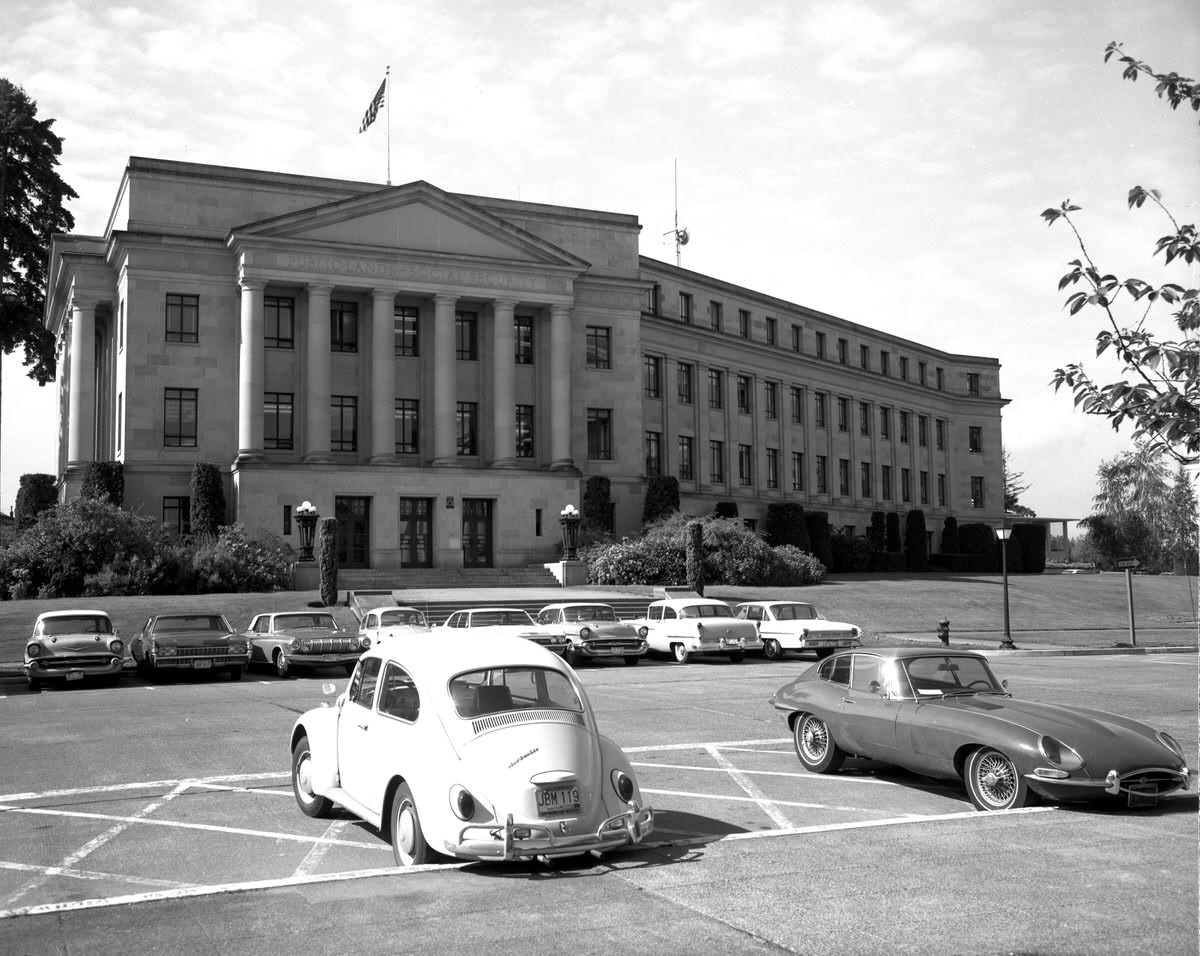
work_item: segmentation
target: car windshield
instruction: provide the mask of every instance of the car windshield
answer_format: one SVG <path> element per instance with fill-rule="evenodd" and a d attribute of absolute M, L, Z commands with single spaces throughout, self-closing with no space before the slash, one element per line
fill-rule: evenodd
<path fill-rule="evenodd" d="M 525 611 L 518 609 L 499 609 L 471 613 L 470 626 L 475 627 L 506 625 L 533 626 L 534 622 Z"/>
<path fill-rule="evenodd" d="M 154 620 L 153 629 L 156 633 L 176 631 L 190 631 L 207 630 L 226 633 L 229 629 L 224 618 L 219 615 L 177 615 L 179 616 L 161 617 Z"/>
<path fill-rule="evenodd" d="M 807 620 L 818 619 L 819 615 L 813 606 L 806 604 L 782 604 L 773 606 L 774 614 L 776 619 L 782 621 Z"/>
<path fill-rule="evenodd" d="M 946 655 L 911 658 L 901 662 L 901 671 L 911 685 L 915 697 L 953 696 L 957 694 L 990 693 L 1002 694 L 1006 693 L 992 673 L 985 660 L 979 657 Z"/>
<path fill-rule="evenodd" d="M 570 680 L 560 671 L 543 667 L 520 666 L 491 668 L 463 673 L 449 680 L 449 691 L 459 717 L 470 719 L 487 714 L 534 709 L 564 710 L 582 713 L 582 704 Z"/>
<path fill-rule="evenodd" d="M 734 617 L 732 609 L 724 604 L 701 604 L 686 606 L 679 609 L 680 618 Z"/>
<path fill-rule="evenodd" d="M 381 612 L 380 621 L 381 626 L 398 625 L 424 625 L 425 621 L 421 612 L 414 609 L 405 608 Z"/>
<path fill-rule="evenodd" d="M 337 626 L 332 615 L 328 614 L 295 614 L 277 615 L 275 619 L 275 628 L 279 630 L 316 629 L 335 630 Z"/>
<path fill-rule="evenodd" d="M 600 621 L 611 622 L 617 620 L 611 607 L 604 605 L 581 605 L 565 608 L 564 613 L 565 619 L 569 622 Z"/>
<path fill-rule="evenodd" d="M 67 634 L 112 634 L 112 624 L 108 617 L 95 615 L 78 615 L 76 616 L 64 616 L 45 619 L 41 622 L 40 633 L 45 636 L 53 636 Z"/>

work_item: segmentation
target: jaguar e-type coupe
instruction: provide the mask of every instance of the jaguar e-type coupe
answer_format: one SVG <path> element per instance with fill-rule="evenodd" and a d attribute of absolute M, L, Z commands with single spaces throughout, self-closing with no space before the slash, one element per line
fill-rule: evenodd
<path fill-rule="evenodd" d="M 653 829 L 653 812 L 644 800 L 628 759 L 617 745 L 600 733 L 589 700 L 573 669 L 562 658 L 531 641 L 518 637 L 450 634 L 438 641 L 403 636 L 375 645 L 361 657 L 347 689 L 333 706 L 310 709 L 295 722 L 290 739 L 293 791 L 301 812 L 313 817 L 327 816 L 335 802 L 390 837 L 398 866 L 436 862 L 438 854 L 458 859 L 500 861 L 601 853 L 637 844 Z"/>
<path fill-rule="evenodd" d="M 834 773 L 850 755 L 893 764 L 929 777 L 962 780 L 974 805 L 981 810 L 1000 810 L 1025 806 L 1034 794 L 1059 802 L 1122 797 L 1128 806 L 1154 805 L 1159 796 L 1187 787 L 1189 777 L 1183 750 L 1172 736 L 1133 719 L 1086 708 L 1015 700 L 993 673 L 985 655 L 970 652 L 906 648 L 845 651 L 832 655 L 777 691 L 769 702 L 785 715 L 801 764 L 813 773 Z"/>

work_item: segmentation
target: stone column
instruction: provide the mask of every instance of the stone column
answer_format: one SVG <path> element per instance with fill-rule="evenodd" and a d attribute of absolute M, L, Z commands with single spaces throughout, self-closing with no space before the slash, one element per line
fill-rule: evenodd
<path fill-rule="evenodd" d="M 330 412 L 330 313 L 331 285 L 308 284 L 307 289 L 308 299 L 306 366 L 305 417 L 306 425 L 304 462 L 332 462 L 330 449 L 331 435 Z"/>
<path fill-rule="evenodd" d="M 80 466 L 94 459 L 94 433 L 96 398 L 95 367 L 95 345 L 94 302 L 85 303 L 72 296 L 69 353 L 70 366 L 69 377 L 69 421 L 67 467 Z"/>
<path fill-rule="evenodd" d="M 372 374 L 370 419 L 371 423 L 371 463 L 395 462 L 395 408 L 394 311 L 395 295 L 394 291 L 375 289 L 372 294 L 372 343 L 371 364 Z"/>
<path fill-rule="evenodd" d="M 519 463 L 515 456 L 515 337 L 514 324 L 515 302 L 511 300 L 496 300 L 493 305 L 493 386 L 492 403 L 493 425 L 493 467 L 516 467 Z"/>
<path fill-rule="evenodd" d="M 239 462 L 263 458 L 263 392 L 265 373 L 264 340 L 264 281 L 241 279 L 241 304 L 239 358 L 239 448 L 237 458 Z"/>
<path fill-rule="evenodd" d="M 446 293 L 439 293 L 434 296 L 435 309 L 433 345 L 434 383 L 434 426 L 433 465 L 454 466 L 459 464 L 457 456 L 456 408 L 457 380 L 455 341 L 455 316 L 457 297 Z"/>
<path fill-rule="evenodd" d="M 574 465 L 571 453 L 572 379 L 572 316 L 570 307 L 558 304 L 551 306 L 550 326 L 551 342 L 550 382 L 551 410 L 551 442 L 550 453 L 552 469 L 573 469 Z"/>

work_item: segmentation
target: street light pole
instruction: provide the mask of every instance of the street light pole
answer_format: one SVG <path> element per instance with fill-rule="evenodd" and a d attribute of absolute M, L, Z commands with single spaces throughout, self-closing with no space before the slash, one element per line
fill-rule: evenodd
<path fill-rule="evenodd" d="M 1007 565 L 1007 544 L 1012 532 L 1010 528 L 1005 526 L 995 532 L 1000 542 L 1002 562 L 1003 612 L 1003 623 L 1004 637 L 999 649 L 1016 649 L 1012 640 L 1010 626 L 1009 593 Z"/>

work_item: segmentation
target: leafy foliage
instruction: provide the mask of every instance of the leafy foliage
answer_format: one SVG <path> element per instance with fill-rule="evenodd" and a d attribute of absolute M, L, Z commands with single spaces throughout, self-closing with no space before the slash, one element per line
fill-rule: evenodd
<path fill-rule="evenodd" d="M 1028 517 L 1036 517 L 1036 512 L 1026 506 L 1019 503 L 1019 498 L 1031 485 L 1023 483 L 1024 473 L 1012 470 L 1010 455 L 1007 449 L 1002 449 L 1002 465 L 1004 484 L 1004 507 L 1006 512 Z"/>
<path fill-rule="evenodd" d="M 0 349 L 9 354 L 19 345 L 24 347 L 24 364 L 30 367 L 28 375 L 42 385 L 53 379 L 55 372 L 54 339 L 42 324 L 50 241 L 54 233 L 71 231 L 75 222 L 63 203 L 78 196 L 56 173 L 63 142 L 52 130 L 54 119 L 38 120 L 36 103 L 8 79 L 0 78 Z"/>
<path fill-rule="evenodd" d="M 920 510 L 912 510 L 907 513 L 904 541 L 905 570 L 911 572 L 918 572 L 927 570 L 928 558 L 928 547 L 924 512 Z"/>
<path fill-rule="evenodd" d="M 53 508 L 57 501 L 56 476 L 42 473 L 32 473 L 20 475 L 18 492 L 14 504 L 14 518 L 16 530 L 19 532 L 33 526 L 42 512 L 49 508 Z"/>
<path fill-rule="evenodd" d="M 679 510 L 680 497 L 678 479 L 674 476 L 652 476 L 647 481 L 647 487 L 644 500 L 642 520 L 644 524 L 651 523 Z"/>
<path fill-rule="evenodd" d="M 688 586 L 696 593 L 703 596 L 705 584 L 703 536 L 703 523 L 698 521 L 692 521 L 686 527 L 686 550 L 685 555 Z"/>
<path fill-rule="evenodd" d="M 958 554 L 960 550 L 958 526 L 957 518 L 953 516 L 947 516 L 944 521 L 943 526 L 941 552 L 944 554 Z"/>
<path fill-rule="evenodd" d="M 811 546 L 810 551 L 826 568 L 833 566 L 832 539 L 832 531 L 829 521 L 828 513 L 823 511 L 811 511 L 804 514 Z"/>
<path fill-rule="evenodd" d="M 610 479 L 603 476 L 593 476 L 587 479 L 581 507 L 582 520 L 581 527 L 581 539 L 585 541 L 597 537 L 602 537 L 612 532 L 612 523 L 611 518 L 612 508 Z"/>
<path fill-rule="evenodd" d="M 804 510 L 801 504 L 794 502 L 775 502 L 767 506 L 763 532 L 767 541 L 773 545 L 791 545 L 805 551 L 811 551 L 811 544 L 808 533 Z"/>
<path fill-rule="evenodd" d="M 190 524 L 192 535 L 215 536 L 220 526 L 224 523 L 226 507 L 223 481 L 219 469 L 214 464 L 198 462 L 193 467 L 190 482 Z"/>
<path fill-rule="evenodd" d="M 320 596 L 325 607 L 337 604 L 338 582 L 337 519 L 326 517 L 319 520 L 316 531 L 316 559 L 318 563 Z"/>
<path fill-rule="evenodd" d="M 124 486 L 123 463 L 116 461 L 92 461 L 85 466 L 79 496 L 104 500 L 119 507 L 123 504 Z"/>
<path fill-rule="evenodd" d="M 1183 464 L 1200 460 L 1200 289 L 1169 281 L 1157 284 L 1135 277 L 1121 278 L 1100 268 L 1093 259 L 1072 215 L 1082 208 L 1067 200 L 1041 214 L 1049 226 L 1062 221 L 1070 228 L 1083 257 L 1069 261 L 1070 270 L 1059 279 L 1059 291 L 1082 285 L 1065 299 L 1065 308 L 1072 317 L 1087 308 L 1099 309 L 1105 318 L 1096 336 L 1096 357 L 1112 354 L 1121 366 L 1121 376 L 1105 384 L 1094 380 L 1079 362 L 1055 369 L 1051 381 L 1056 391 L 1066 386 L 1073 394 L 1075 406 L 1085 413 L 1106 417 L 1115 429 L 1130 423 L 1134 440 L 1164 451 Z M 1200 264 L 1200 237 L 1194 224 L 1179 224 L 1167 209 L 1158 190 L 1135 185 L 1127 195 L 1129 209 L 1140 209 L 1148 202 L 1157 207 L 1170 223 L 1171 231 L 1157 240 L 1154 253 L 1163 257 L 1165 263 Z M 1106 48 L 1105 61 L 1118 54 L 1125 78 L 1135 82 L 1139 75 L 1149 75 L 1157 81 L 1156 92 L 1175 108 L 1185 104 L 1200 110 L 1200 85 L 1175 73 L 1160 74 L 1126 54 L 1115 41 Z M 1149 327 L 1153 308 L 1164 305 L 1173 308 L 1171 315 L 1180 337 L 1162 337 Z M 1129 319 L 1118 317 L 1127 308 Z"/>

